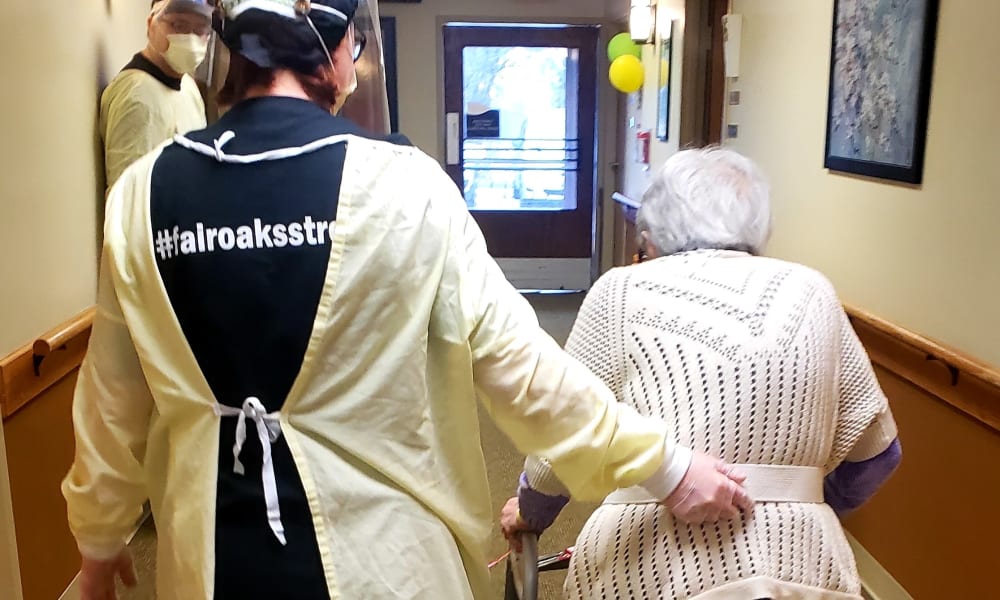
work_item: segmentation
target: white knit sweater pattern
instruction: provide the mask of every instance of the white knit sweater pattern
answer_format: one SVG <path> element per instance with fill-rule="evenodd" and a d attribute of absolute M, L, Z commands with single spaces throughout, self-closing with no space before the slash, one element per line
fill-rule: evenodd
<path fill-rule="evenodd" d="M 676 255 L 609 272 L 596 283 L 582 306 L 566 349 L 608 384 L 619 400 L 668 422 L 678 443 L 719 457 L 727 462 L 821 467 L 827 474 L 846 459 L 864 460 L 884 451 L 896 435 L 895 424 L 866 354 L 828 281 L 815 271 L 796 264 L 727 251 L 699 251 Z M 825 504 L 757 503 L 752 514 L 735 521 L 692 527 L 674 520 L 669 510 L 657 504 L 603 505 L 592 515 L 580 534 L 565 586 L 567 599 L 753 599 L 860 599 L 860 584 L 852 554 L 836 514 Z"/>

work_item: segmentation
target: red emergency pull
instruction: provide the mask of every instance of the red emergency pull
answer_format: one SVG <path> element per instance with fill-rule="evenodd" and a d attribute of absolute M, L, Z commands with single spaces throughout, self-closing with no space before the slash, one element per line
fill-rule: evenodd
<path fill-rule="evenodd" d="M 650 159 L 651 131 L 647 130 L 637 132 L 637 148 L 636 159 L 640 164 L 649 165 Z"/>

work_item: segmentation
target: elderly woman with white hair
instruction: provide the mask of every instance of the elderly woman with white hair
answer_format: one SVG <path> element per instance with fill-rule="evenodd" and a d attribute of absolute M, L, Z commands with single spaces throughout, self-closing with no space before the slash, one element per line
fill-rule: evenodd
<path fill-rule="evenodd" d="M 597 281 L 584 302 L 566 349 L 608 384 L 620 401 L 671 423 L 683 446 L 720 457 L 748 475 L 746 487 L 757 504 L 739 520 L 701 525 L 683 521 L 640 489 L 622 489 L 605 499 L 580 532 L 565 586 L 567 598 L 782 599 L 861 599 L 856 565 L 837 516 L 865 502 L 897 467 L 901 454 L 892 415 L 865 353 L 826 277 L 805 266 L 760 256 L 770 232 L 769 186 L 749 158 L 718 148 L 678 152 L 667 161 L 644 196 L 637 219 L 643 263 L 613 270 Z M 529 457 L 517 491 L 500 516 L 504 532 L 513 542 L 518 531 L 542 531 L 550 525 L 569 497 L 542 457 Z"/>

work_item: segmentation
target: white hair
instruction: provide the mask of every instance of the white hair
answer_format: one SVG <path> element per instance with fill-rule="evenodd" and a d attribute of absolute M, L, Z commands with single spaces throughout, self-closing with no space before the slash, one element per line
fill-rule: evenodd
<path fill-rule="evenodd" d="M 637 228 L 640 233 L 644 231 L 660 255 L 703 249 L 728 249 L 760 254 L 769 239 L 771 227 L 769 186 L 762 173 L 751 160 L 731 150 L 715 147 L 680 151 L 670 157 L 656 174 L 644 196 L 637 217 Z"/>

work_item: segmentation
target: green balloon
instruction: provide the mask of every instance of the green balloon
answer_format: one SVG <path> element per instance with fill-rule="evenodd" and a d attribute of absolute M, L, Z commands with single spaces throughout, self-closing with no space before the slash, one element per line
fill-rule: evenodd
<path fill-rule="evenodd" d="M 641 59 L 642 55 L 641 48 L 632 39 L 629 33 L 625 32 L 616 35 L 611 39 L 608 45 L 608 57 L 611 62 L 622 56 L 631 55 Z"/>

